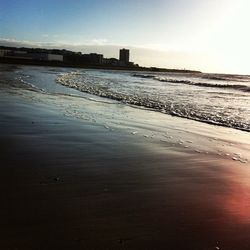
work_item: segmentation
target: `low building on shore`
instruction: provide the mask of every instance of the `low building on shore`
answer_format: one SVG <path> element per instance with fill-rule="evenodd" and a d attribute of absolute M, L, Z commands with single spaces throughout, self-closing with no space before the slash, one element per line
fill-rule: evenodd
<path fill-rule="evenodd" d="M 0 57 L 10 58 L 15 59 L 25 59 L 29 60 L 48 61 L 58 61 L 63 62 L 63 55 L 54 54 L 46 53 L 30 53 L 26 51 L 20 50 L 7 50 L 1 49 L 0 52 Z"/>
<path fill-rule="evenodd" d="M 45 61 L 58 61 L 63 62 L 63 55 L 52 54 L 42 53 L 33 53 L 29 54 L 32 55 L 32 59 L 34 60 Z"/>
<path fill-rule="evenodd" d="M 4 57 L 11 53 L 11 50 L 4 49 L 0 49 L 0 57 Z"/>
<path fill-rule="evenodd" d="M 63 55 L 53 54 L 48 54 L 48 61 L 58 61 L 63 62 Z"/>

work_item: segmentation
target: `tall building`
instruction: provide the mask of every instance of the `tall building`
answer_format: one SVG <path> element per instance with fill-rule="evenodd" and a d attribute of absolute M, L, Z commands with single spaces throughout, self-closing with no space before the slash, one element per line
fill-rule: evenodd
<path fill-rule="evenodd" d="M 125 64 L 128 64 L 129 62 L 129 51 L 130 50 L 126 49 L 122 48 L 124 49 L 120 49 L 120 53 L 119 60 Z"/>

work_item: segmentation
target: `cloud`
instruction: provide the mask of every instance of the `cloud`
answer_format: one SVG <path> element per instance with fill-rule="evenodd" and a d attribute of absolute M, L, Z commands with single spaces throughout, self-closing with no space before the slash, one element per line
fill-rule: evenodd
<path fill-rule="evenodd" d="M 96 45 L 103 45 L 107 44 L 108 40 L 104 38 L 102 38 L 96 39 L 96 38 L 91 41 L 91 42 Z"/>
<path fill-rule="evenodd" d="M 58 43 L 48 42 L 37 42 L 25 40 L 17 40 L 14 38 L 0 38 L 0 45 L 4 46 L 17 47 L 32 47 L 36 48 L 41 47 L 52 47 L 60 45 Z"/>

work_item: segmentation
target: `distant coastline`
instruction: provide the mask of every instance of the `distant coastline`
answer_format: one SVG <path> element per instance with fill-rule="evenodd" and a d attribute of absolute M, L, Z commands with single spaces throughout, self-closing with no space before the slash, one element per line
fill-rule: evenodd
<path fill-rule="evenodd" d="M 201 73 L 200 71 L 181 69 L 172 69 L 153 67 L 143 67 L 133 63 L 134 62 L 130 62 L 126 64 L 120 63 L 119 59 L 113 58 L 108 59 L 102 58 L 105 60 L 109 60 L 112 62 L 107 64 L 101 63 L 98 61 L 103 57 L 102 55 L 93 53 L 85 55 L 79 52 L 75 52 L 66 50 L 52 49 L 52 50 L 37 48 L 20 48 L 12 47 L 0 46 L 0 63 L 11 64 L 42 66 L 64 67 L 97 69 L 116 70 L 141 71 L 164 72 L 189 73 Z M 62 56 L 63 60 L 45 60 L 43 55 L 49 55 L 49 54 L 55 57 L 58 56 Z M 36 59 L 27 56 L 28 53 L 32 53 L 36 55 Z M 86 56 L 90 56 L 94 57 L 94 61 L 89 60 L 86 60 Z M 17 52 L 23 53 L 22 56 L 15 56 L 14 53 Z M 6 55 L 4 53 L 5 51 L 12 52 Z M 23 57 L 24 54 L 27 58 Z"/>

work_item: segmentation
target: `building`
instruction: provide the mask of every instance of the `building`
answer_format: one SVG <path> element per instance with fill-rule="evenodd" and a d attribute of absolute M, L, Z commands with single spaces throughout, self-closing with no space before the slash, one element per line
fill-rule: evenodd
<path fill-rule="evenodd" d="M 104 59 L 102 54 L 92 53 L 88 54 L 85 54 L 79 55 L 78 61 L 79 63 L 95 65 L 99 65 L 103 64 L 103 61 Z M 71 60 L 75 60 L 77 56 L 75 55 L 74 57 L 74 55 L 70 57 L 67 57 Z"/>
<path fill-rule="evenodd" d="M 48 54 L 48 61 L 61 61 L 62 63 L 63 59 L 63 55 L 53 54 Z"/>
<path fill-rule="evenodd" d="M 120 49 L 120 54 L 119 58 L 120 62 L 121 62 L 126 65 L 129 63 L 129 50 L 127 49 L 122 48 L 124 49 Z"/>
<path fill-rule="evenodd" d="M 26 51 L 20 50 L 2 50 L 1 48 L 0 53 L 0 57 L 3 57 L 13 59 L 26 59 L 40 61 L 58 61 L 62 62 L 63 60 L 63 55 L 54 54 L 48 53 L 30 53 Z"/>
<path fill-rule="evenodd" d="M 93 64 L 97 64 L 99 65 L 103 63 L 103 56 L 102 54 L 90 53 L 89 55 L 90 63 Z"/>
<path fill-rule="evenodd" d="M 32 56 L 25 51 L 13 50 L 0 50 L 0 56 L 3 57 L 7 58 L 22 59 L 32 59 Z"/>
<path fill-rule="evenodd" d="M 31 55 L 33 60 L 40 61 L 47 61 L 48 59 L 48 54 L 44 53 L 30 53 L 30 55 Z"/>
<path fill-rule="evenodd" d="M 3 57 L 7 55 L 11 52 L 11 50 L 1 49 L 0 50 L 0 57 Z"/>
<path fill-rule="evenodd" d="M 118 59 L 114 58 L 105 58 L 104 57 L 103 62 L 104 65 L 113 66 L 119 66 L 120 61 Z"/>
<path fill-rule="evenodd" d="M 42 53 L 31 53 L 32 57 L 33 60 L 46 61 L 61 61 L 62 63 L 63 59 L 63 55 L 52 54 Z"/>

